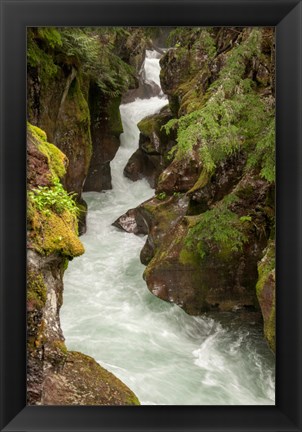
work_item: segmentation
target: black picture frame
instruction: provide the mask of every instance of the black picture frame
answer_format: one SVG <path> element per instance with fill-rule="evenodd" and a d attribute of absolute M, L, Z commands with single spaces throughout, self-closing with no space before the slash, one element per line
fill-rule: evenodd
<path fill-rule="evenodd" d="M 185 431 L 278 431 L 295 432 L 301 431 L 301 346 L 301 191 L 301 75 L 302 46 L 301 42 L 302 10 L 301 0 L 150 0 L 144 1 L 112 0 L 108 1 L 86 0 L 1 0 L 1 172 L 1 253 L 0 257 L 1 269 L 1 344 L 0 399 L 1 431 Z M 25 127 L 26 105 L 26 26 L 86 26 L 109 25 L 168 26 L 198 25 L 225 26 L 276 26 L 277 48 L 277 291 L 276 406 L 150 406 L 134 407 L 66 407 L 26 406 L 26 293 L 25 284 L 26 250 L 26 150 Z"/>

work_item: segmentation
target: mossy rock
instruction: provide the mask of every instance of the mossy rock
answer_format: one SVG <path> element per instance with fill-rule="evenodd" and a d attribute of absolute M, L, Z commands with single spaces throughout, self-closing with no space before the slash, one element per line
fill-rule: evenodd
<path fill-rule="evenodd" d="M 205 301 L 206 291 L 201 283 L 201 274 L 200 259 L 197 254 L 187 249 L 184 242 L 188 228 L 186 223 L 183 218 L 175 227 L 168 232 L 162 240 L 160 245 L 156 250 L 154 256 L 147 266 L 144 273 L 144 278 L 150 291 L 160 299 L 177 304 L 190 314 L 197 315 L 202 311 L 208 310 Z"/>
<path fill-rule="evenodd" d="M 264 257 L 258 264 L 258 281 L 256 287 L 257 296 L 261 308 L 264 325 L 264 334 L 272 350 L 275 352 L 276 344 L 276 329 L 275 294 L 275 242 L 271 239 L 265 251 Z"/>
<path fill-rule="evenodd" d="M 44 255 L 49 255 L 53 253 L 58 253 L 64 256 L 71 257 L 78 256 L 84 253 L 84 249 L 77 235 L 78 226 L 76 216 L 67 209 L 59 214 L 52 209 L 43 210 L 38 208 L 36 203 L 30 199 L 28 200 L 27 215 L 29 232 L 28 233 L 28 239 L 29 247 Z M 54 145 L 47 142 L 47 137 L 45 132 L 39 128 L 28 123 L 28 131 L 30 143 L 36 145 L 36 150 L 45 156 L 47 161 L 47 165 L 43 169 L 49 178 L 50 184 L 48 187 L 55 183 L 59 178 L 63 177 L 66 171 L 67 159 L 63 152 Z"/>
<path fill-rule="evenodd" d="M 68 160 L 66 156 L 58 147 L 53 144 L 47 142 L 47 136 L 45 132 L 41 129 L 27 122 L 27 129 L 33 139 L 32 141 L 36 146 L 37 149 L 47 158 L 48 166 L 50 173 L 50 182 L 52 182 L 56 179 L 62 179 L 66 173 L 66 169 L 68 165 Z"/>
<path fill-rule="evenodd" d="M 49 164 L 49 168 L 52 175 L 52 179 L 58 177 L 56 178 L 62 179 L 66 173 L 66 168 L 68 165 L 68 160 L 65 154 L 54 145 L 48 142 L 44 142 L 39 145 L 39 150 L 47 157 Z"/>
<path fill-rule="evenodd" d="M 42 405 L 71 405 L 116 406 L 129 405 L 136 406 L 141 404 L 135 394 L 123 383 L 116 377 L 98 364 L 93 358 L 78 352 L 68 352 L 64 365 L 60 370 L 55 373 L 49 374 L 44 383 L 43 390 Z"/>
<path fill-rule="evenodd" d="M 36 271 L 28 270 L 27 275 L 27 301 L 29 309 L 41 309 L 45 306 L 47 291 L 44 280 L 42 274 Z"/>
<path fill-rule="evenodd" d="M 81 195 L 83 183 L 88 171 L 92 153 L 92 145 L 90 127 L 90 113 L 87 98 L 87 85 L 85 77 L 78 73 L 70 85 L 66 98 L 61 104 L 54 134 L 54 143 L 67 157 L 69 162 L 64 180 L 64 186 L 70 192 L 76 192 L 79 196 Z"/>
<path fill-rule="evenodd" d="M 77 235 L 77 222 L 74 216 L 67 211 L 64 211 L 61 215 L 51 212 L 46 214 L 42 211 L 34 210 L 30 217 L 29 245 L 31 249 L 33 249 L 43 255 L 49 255 L 55 253 L 69 257 L 75 257 L 84 253 L 84 248 Z"/>
<path fill-rule="evenodd" d="M 119 107 L 121 103 L 121 97 L 119 96 L 120 97 L 111 98 L 108 102 L 108 108 L 107 106 L 108 115 L 109 129 L 112 134 L 116 137 L 118 138 L 123 131 L 123 129 L 121 117 Z"/>

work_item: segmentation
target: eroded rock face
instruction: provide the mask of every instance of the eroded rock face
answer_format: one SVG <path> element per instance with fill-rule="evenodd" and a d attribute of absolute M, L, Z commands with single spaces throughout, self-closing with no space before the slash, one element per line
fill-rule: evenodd
<path fill-rule="evenodd" d="M 50 174 L 49 169 L 47 156 L 40 151 L 37 147 L 36 141 L 34 137 L 31 133 L 27 132 L 27 185 L 29 189 L 36 188 L 40 185 L 41 186 L 49 186 L 51 182 L 49 174 Z"/>
<path fill-rule="evenodd" d="M 226 161 L 220 163 L 211 177 L 208 176 L 205 170 L 201 169 L 201 172 L 196 182 L 187 193 L 190 198 L 190 203 L 187 215 L 192 215 L 199 214 L 207 210 L 215 203 L 231 192 L 232 190 L 240 180 L 242 176 L 246 160 L 245 156 L 240 154 L 230 158 Z"/>
<path fill-rule="evenodd" d="M 28 74 L 28 108 L 29 120 L 32 124 L 36 125 L 45 130 L 49 141 L 55 144 L 67 156 L 69 163 L 64 181 L 65 188 L 70 192 L 76 192 L 81 197 L 83 183 L 88 171 L 91 154 L 90 117 L 88 103 L 88 82 L 74 68 L 66 66 L 59 69 L 56 78 L 46 84 L 36 77 L 37 85 L 32 85 L 36 75 Z"/>
<path fill-rule="evenodd" d="M 63 182 L 64 186 L 68 191 L 77 193 L 80 198 L 81 196 L 84 180 L 86 177 L 92 152 L 92 146 L 90 132 L 90 115 L 87 100 L 87 89 L 88 83 L 83 81 L 80 77 L 75 76 L 71 83 L 66 96 L 62 100 L 58 114 L 54 136 L 54 144 L 63 151 L 66 155 L 69 161 L 67 172 Z"/>
<path fill-rule="evenodd" d="M 237 311 L 243 309 L 257 310 L 258 306 L 255 291 L 255 284 L 257 280 L 257 262 L 262 251 L 257 242 L 248 244 L 239 254 L 228 250 L 218 251 L 212 250 L 208 256 L 201 260 L 197 253 L 187 248 L 185 242 L 188 231 L 189 220 L 184 218 L 176 226 L 163 240 L 153 259 L 149 263 L 145 271 L 144 276 L 150 291 L 164 300 L 178 304 L 189 314 L 198 315 L 208 311 Z"/>
<path fill-rule="evenodd" d="M 27 372 L 27 390 L 28 404 L 32 405 L 41 403 L 44 380 L 50 371 L 56 372 L 65 361 L 67 350 L 64 343 L 64 338 L 61 330 L 59 318 L 59 312 L 62 302 L 63 283 L 62 282 L 63 270 L 65 262 L 65 258 L 54 255 L 43 257 L 30 249 L 27 254 L 27 270 L 28 274 L 27 285 L 27 327 L 28 331 L 27 348 L 28 367 Z"/>
<path fill-rule="evenodd" d="M 267 248 L 264 252 L 264 256 L 258 264 L 258 269 L 259 277 L 256 288 L 258 300 L 261 308 L 264 324 L 264 334 L 272 350 L 275 352 L 276 348 L 275 320 L 276 322 L 275 303 L 276 290 L 275 283 L 275 241 L 270 241 Z"/>
<path fill-rule="evenodd" d="M 196 315 L 207 309 L 204 297 L 200 288 L 200 279 L 201 269 L 198 261 L 195 257 L 190 255 L 190 259 L 185 259 L 182 255 L 183 244 L 184 238 L 188 228 L 184 220 L 182 220 L 177 224 L 164 236 L 160 240 L 160 245 L 157 249 L 154 256 L 148 257 L 149 263 L 144 273 L 144 278 L 150 291 L 163 300 L 178 304 L 188 313 Z"/>
<path fill-rule="evenodd" d="M 155 187 L 157 183 L 159 176 L 169 163 L 168 157 L 168 153 L 175 144 L 175 132 L 173 131 L 168 133 L 161 127 L 165 124 L 172 118 L 171 112 L 168 106 L 162 109 L 159 113 L 145 118 L 137 125 L 140 130 L 139 147 L 130 158 L 124 170 L 124 175 L 134 181 L 144 178 L 147 179 L 151 187 Z"/>
<path fill-rule="evenodd" d="M 159 192 L 164 192 L 168 194 L 171 194 L 175 192 L 187 192 L 194 186 L 198 179 L 201 173 L 202 165 L 199 157 L 197 152 L 193 150 L 191 158 L 180 160 L 173 160 L 167 168 L 163 171 L 158 180 L 156 191 Z"/>
<path fill-rule="evenodd" d="M 123 131 L 119 109 L 120 101 L 120 97 L 112 98 L 104 97 L 99 87 L 91 82 L 89 92 L 89 103 L 91 119 L 91 134 L 93 150 L 88 172 L 84 185 L 84 191 L 98 191 L 107 190 L 112 188 L 111 181 L 111 177 L 110 162 L 114 157 L 120 145 L 119 136 Z"/>
<path fill-rule="evenodd" d="M 117 219 L 112 225 L 127 232 L 137 234 L 148 235 L 146 242 L 141 252 L 140 257 L 142 263 L 146 265 L 149 263 L 168 231 L 173 230 L 175 226 L 178 222 L 186 213 L 189 201 L 187 197 L 179 195 L 173 195 L 175 196 L 165 197 L 161 196 L 152 198 L 143 203 L 135 209 L 131 209 Z"/>
<path fill-rule="evenodd" d="M 125 214 L 120 216 L 112 225 L 129 233 L 133 233 L 139 235 L 139 234 L 146 235 L 148 232 L 148 224 L 146 220 L 143 215 L 142 206 L 136 207 L 138 208 L 128 210 Z"/>

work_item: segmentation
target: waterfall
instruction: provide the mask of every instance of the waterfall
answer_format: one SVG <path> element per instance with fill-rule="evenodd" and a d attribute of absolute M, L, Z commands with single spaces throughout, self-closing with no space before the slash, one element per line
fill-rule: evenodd
<path fill-rule="evenodd" d="M 145 242 L 145 238 L 121 231 L 111 225 L 119 216 L 152 196 L 154 192 L 145 180 L 133 182 L 123 176 L 123 170 L 131 154 L 137 149 L 139 136 L 137 124 L 141 119 L 160 110 L 168 102 L 165 97 L 157 96 L 146 99 L 137 99 L 120 107 L 124 131 L 120 139 L 121 145 L 111 165 L 113 189 L 102 193 L 93 192 L 85 193 L 84 197 L 88 204 L 87 233 L 81 237 L 87 253 L 70 263 L 64 277 L 64 300 L 61 312 L 61 322 L 68 349 L 83 352 L 93 357 L 104 367 L 113 373 L 134 391 L 143 405 L 257 405 L 274 404 L 275 395 L 274 380 L 274 358 L 263 339 L 261 331 L 257 326 L 231 320 L 229 314 L 222 314 L 218 321 L 208 317 L 191 317 L 177 306 L 165 302 L 152 295 L 147 288 L 142 276 L 145 267 L 140 263 L 139 254 Z M 153 51 L 147 51 L 144 71 L 146 80 L 159 84 L 159 54 Z"/>

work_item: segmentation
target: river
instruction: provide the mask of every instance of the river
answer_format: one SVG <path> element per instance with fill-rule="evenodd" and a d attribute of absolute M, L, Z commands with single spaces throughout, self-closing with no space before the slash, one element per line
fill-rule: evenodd
<path fill-rule="evenodd" d="M 124 132 L 120 137 L 121 145 L 111 165 L 113 189 L 102 193 L 90 192 L 83 195 L 88 204 L 87 233 L 81 237 L 86 251 L 84 255 L 72 261 L 64 275 L 64 300 L 60 315 L 62 327 L 68 349 L 83 352 L 93 357 L 104 367 L 113 373 L 132 389 L 143 405 L 266 405 L 275 403 L 275 372 L 274 357 L 268 348 L 258 325 L 251 323 L 243 323 L 229 314 L 222 314 L 218 320 L 208 317 L 190 317 L 180 307 L 165 302 L 152 295 L 147 288 L 142 276 L 145 267 L 140 263 L 139 254 L 146 238 L 123 232 L 111 225 L 119 216 L 152 196 L 154 191 L 145 180 L 133 182 L 123 176 L 123 170 L 131 154 L 137 149 L 139 136 L 137 124 L 142 118 L 158 111 L 167 104 L 167 98 L 161 96 L 137 100 L 120 106 Z M 144 68 L 146 79 L 159 83 L 159 62 L 157 54 L 148 50 Z"/>

